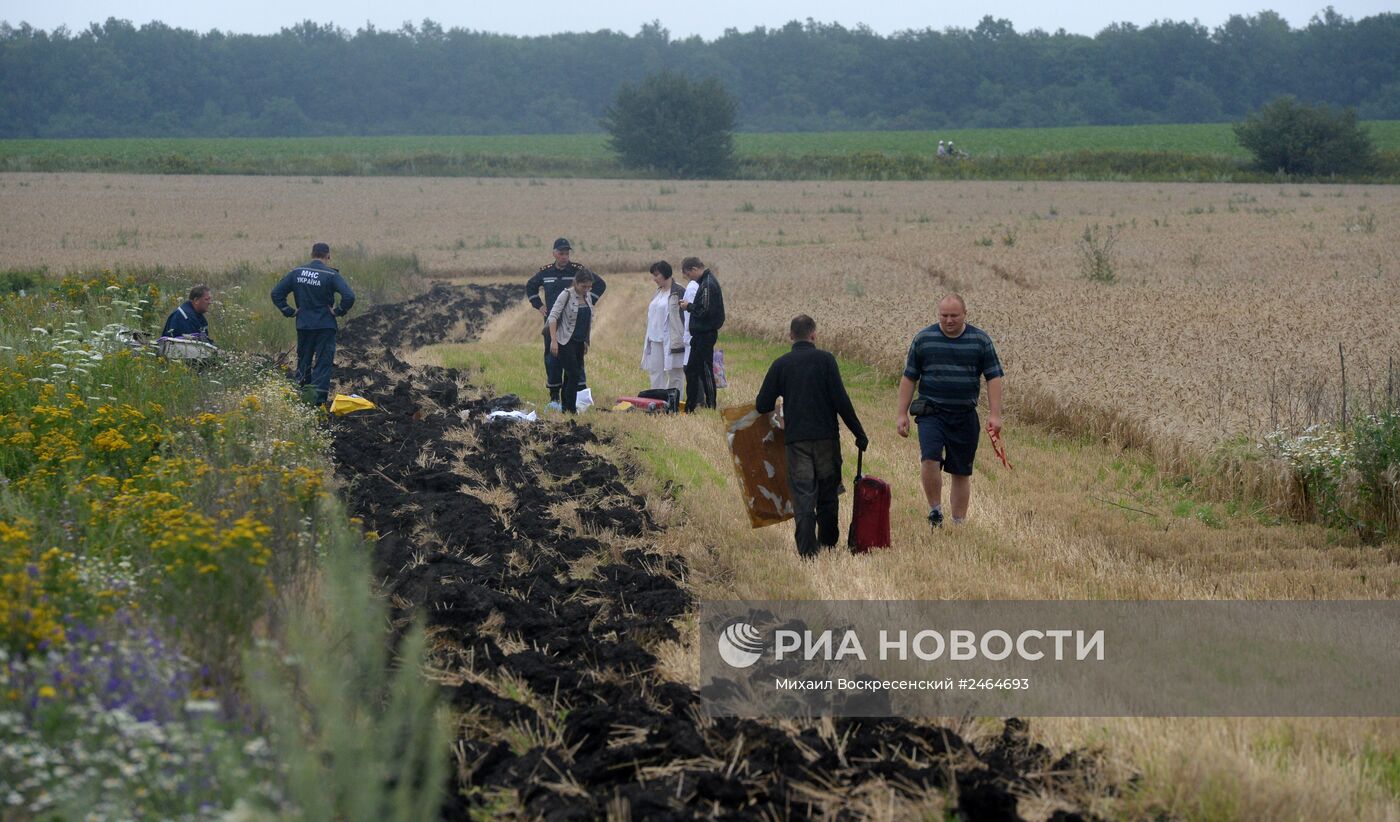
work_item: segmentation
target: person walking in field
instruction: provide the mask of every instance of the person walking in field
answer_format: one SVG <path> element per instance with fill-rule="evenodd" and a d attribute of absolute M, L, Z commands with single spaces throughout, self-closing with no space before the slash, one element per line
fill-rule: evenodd
<path fill-rule="evenodd" d="M 682 273 L 698 287 L 693 301 L 683 299 L 678 305 L 689 315 L 689 332 L 691 336 L 691 350 L 685 361 L 686 389 L 686 412 L 691 413 L 702 407 L 716 408 L 717 400 L 714 373 L 714 353 L 719 331 L 726 319 L 721 287 L 716 277 L 697 256 L 683 259 Z"/>
<path fill-rule="evenodd" d="M 673 270 L 667 261 L 658 261 L 651 266 L 650 275 L 657 289 L 648 307 L 646 328 L 641 363 L 641 368 L 649 374 L 651 389 L 681 389 L 683 380 L 684 357 L 686 350 L 684 321 L 679 304 L 684 297 L 685 290 L 673 280 Z"/>
<path fill-rule="evenodd" d="M 933 529 L 943 526 L 942 471 L 951 475 L 950 505 L 953 524 L 965 522 L 970 501 L 972 468 L 980 433 L 977 407 L 982 379 L 986 379 L 989 410 L 987 429 L 999 435 L 1002 427 L 1003 371 L 992 340 L 984 331 L 966 322 L 966 303 L 960 295 L 951 292 L 937 303 L 938 322 L 918 332 L 912 341 L 898 391 L 896 425 L 901 438 L 909 435 L 911 413 L 917 420 L 921 457 L 921 480 L 929 507 L 928 519 Z"/>
<path fill-rule="evenodd" d="M 337 317 L 346 315 L 355 303 L 355 294 L 338 270 L 330 266 L 331 252 L 328 244 L 319 241 L 312 246 L 312 261 L 287 273 L 271 291 L 272 303 L 287 317 L 295 317 L 297 332 L 297 366 L 296 377 L 300 385 L 315 385 L 316 403 L 321 406 L 327 403 L 336 347 Z M 295 298 L 296 308 L 289 307 L 287 300 L 289 294 Z M 341 295 L 338 307 L 335 298 L 336 294 Z"/>
<path fill-rule="evenodd" d="M 560 362 L 562 375 L 560 397 L 561 411 L 572 414 L 577 413 L 577 396 L 583 383 L 582 377 L 593 321 L 593 309 L 596 298 L 590 293 L 596 276 L 586 269 L 581 269 L 573 275 L 570 287 L 560 292 L 547 316 L 547 329 L 551 354 Z"/>
<path fill-rule="evenodd" d="M 839 539 L 838 496 L 841 490 L 841 460 L 838 417 L 854 435 L 857 449 L 865 451 L 869 443 L 843 383 L 835 356 L 815 346 L 816 321 L 806 315 L 797 315 L 790 323 L 792 349 L 771 364 L 755 401 L 755 409 L 763 415 L 774 411 L 778 397 L 782 398 L 789 489 L 795 515 L 795 539 L 798 555 L 805 559 L 815 558 L 821 549 L 834 547 Z"/>
<path fill-rule="evenodd" d="M 540 313 L 543 320 L 542 333 L 544 341 L 544 364 L 547 390 L 551 399 L 547 407 L 556 410 L 561 409 L 561 388 L 563 384 L 563 369 L 558 357 L 552 353 L 551 337 L 547 325 L 548 314 L 561 293 L 569 289 L 576 275 L 581 272 L 588 272 L 592 278 L 593 285 L 592 298 L 595 302 L 602 296 L 606 288 L 605 281 L 580 263 L 571 261 L 571 244 L 567 238 L 557 238 L 553 245 L 554 262 L 541 268 L 525 284 L 525 294 L 531 305 Z M 586 374 L 580 365 L 575 393 L 586 388 Z M 543 288 L 543 299 L 539 294 Z"/>

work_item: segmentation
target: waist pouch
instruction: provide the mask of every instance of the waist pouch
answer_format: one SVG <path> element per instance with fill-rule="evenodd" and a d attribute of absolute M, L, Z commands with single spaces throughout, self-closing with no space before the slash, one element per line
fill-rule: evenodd
<path fill-rule="evenodd" d="M 951 416 L 971 413 L 975 413 L 975 406 L 960 407 L 941 405 L 919 396 L 911 402 L 908 410 L 910 415 L 916 417 L 927 416 L 937 413 Z"/>

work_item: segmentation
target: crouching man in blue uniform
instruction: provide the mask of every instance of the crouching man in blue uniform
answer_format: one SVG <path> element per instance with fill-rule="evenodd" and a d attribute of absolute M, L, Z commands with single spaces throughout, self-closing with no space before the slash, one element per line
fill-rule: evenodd
<path fill-rule="evenodd" d="M 315 385 L 317 405 L 327 403 L 336 345 L 337 317 L 347 314 L 355 302 L 355 295 L 339 271 L 328 264 L 331 257 L 329 245 L 319 241 L 312 248 L 312 261 L 287 273 L 271 292 L 272 303 L 287 317 L 295 317 L 297 330 L 297 381 L 303 386 L 310 384 Z M 287 300 L 289 293 L 295 297 L 296 309 L 289 307 Z M 339 306 L 334 303 L 337 292 L 340 296 Z"/>
<path fill-rule="evenodd" d="M 193 287 L 189 293 L 188 300 L 170 314 L 164 324 L 161 337 L 194 337 L 208 341 L 208 322 L 205 316 L 212 303 L 212 291 L 209 286 L 200 284 Z"/>

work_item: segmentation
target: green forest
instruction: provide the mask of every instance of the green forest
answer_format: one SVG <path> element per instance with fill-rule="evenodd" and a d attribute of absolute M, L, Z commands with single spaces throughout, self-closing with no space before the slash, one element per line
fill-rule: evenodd
<path fill-rule="evenodd" d="M 1019 32 L 1011 21 L 986 17 L 974 29 L 908 30 L 885 36 L 864 28 L 808 21 L 742 32 L 732 29 L 716 39 L 675 38 L 657 23 L 630 34 L 606 31 L 522 37 L 443 27 L 429 19 L 391 31 L 367 27 L 354 31 L 306 20 L 269 36 L 197 31 L 111 19 L 81 31 L 36 29 L 26 24 L 0 23 L 0 138 L 562 134 L 593 132 L 620 85 L 664 68 L 698 78 L 718 78 L 738 103 L 738 128 L 750 132 L 949 129 L 1227 122 L 1279 95 L 1353 108 L 1366 120 L 1400 119 L 1400 13 L 1350 19 L 1329 8 L 1298 29 L 1271 11 L 1233 16 L 1213 30 L 1193 21 L 1111 25 L 1093 36 L 1037 30 Z"/>

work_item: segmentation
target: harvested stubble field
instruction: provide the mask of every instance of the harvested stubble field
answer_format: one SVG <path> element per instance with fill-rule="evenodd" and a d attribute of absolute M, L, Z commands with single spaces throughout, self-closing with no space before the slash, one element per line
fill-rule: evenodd
<path fill-rule="evenodd" d="M 914 331 L 930 322 L 936 294 L 958 289 L 970 300 L 970 321 L 992 332 L 1007 368 L 1013 408 L 1038 420 L 1095 415 L 1099 424 L 1169 449 L 1180 442 L 1199 446 L 1331 418 L 1341 411 L 1338 346 L 1346 353 L 1350 411 L 1365 410 L 1390 387 L 1389 361 L 1400 349 L 1400 191 L 1398 187 L 1068 183 L 797 183 L 315 178 L 240 178 L 0 174 L 0 263 L 55 268 L 149 263 L 209 268 L 240 260 L 275 268 L 297 259 L 313 240 L 415 252 L 431 270 L 523 273 L 548 260 L 549 242 L 562 233 L 574 240 L 578 258 L 602 270 L 642 270 L 651 259 L 697 254 L 715 266 L 737 306 L 731 327 L 775 340 L 797 311 L 814 315 L 828 345 L 894 372 Z M 1086 229 L 1105 250 L 1101 272 L 1117 282 L 1093 282 L 1083 274 Z"/>

